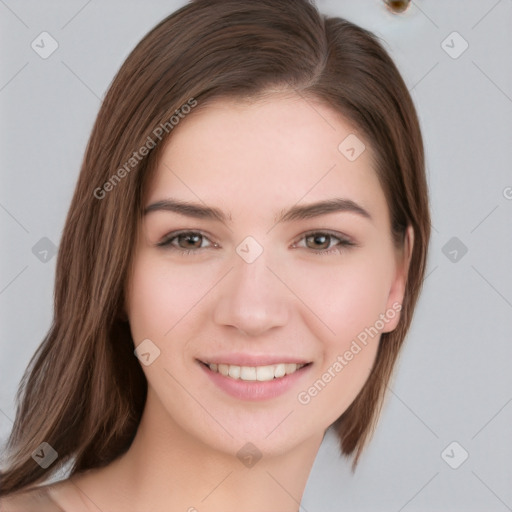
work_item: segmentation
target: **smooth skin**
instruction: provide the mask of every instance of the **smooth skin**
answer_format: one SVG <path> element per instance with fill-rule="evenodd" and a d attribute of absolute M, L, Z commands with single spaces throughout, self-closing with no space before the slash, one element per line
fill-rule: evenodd
<path fill-rule="evenodd" d="M 105 468 L 80 474 L 51 488 L 51 495 L 63 510 L 119 511 L 258 512 L 297 512 L 315 458 L 326 429 L 348 408 L 368 378 L 377 352 L 379 336 L 372 338 L 306 405 L 298 400 L 299 393 L 307 391 L 350 347 L 355 337 L 402 301 L 413 240 L 412 228 L 408 228 L 404 250 L 397 250 L 392 241 L 388 206 L 373 166 L 370 146 L 353 162 L 338 150 L 339 143 L 356 131 L 330 107 L 292 92 L 276 92 L 256 101 L 216 100 L 204 108 L 197 108 L 175 128 L 144 198 L 144 206 L 169 198 L 217 208 L 225 213 L 226 221 L 191 217 L 163 210 L 148 212 L 141 225 L 130 278 L 126 284 L 126 309 L 135 346 L 149 338 L 161 353 L 149 366 L 141 365 L 149 385 L 146 407 L 135 439 L 128 452 Z M 213 384 L 200 362 L 217 355 L 234 353 L 288 356 L 311 362 L 293 387 L 280 396 L 259 402 L 237 399 Z M 337 198 L 350 199 L 371 215 L 371 219 L 351 210 L 277 223 L 277 216 L 291 207 Z M 247 263 L 235 249 L 250 235 L 264 251 L 251 263 Z M 245 467 L 236 454 L 248 441 L 257 447 L 262 457 L 253 467 Z M 398 325 L 398 313 L 379 331 L 388 333 Z M 198 234 L 194 237 L 176 237 L 175 232 L 185 229 Z M 171 245 L 156 246 L 167 238 Z M 340 240 L 349 240 L 353 245 L 341 245 Z"/>

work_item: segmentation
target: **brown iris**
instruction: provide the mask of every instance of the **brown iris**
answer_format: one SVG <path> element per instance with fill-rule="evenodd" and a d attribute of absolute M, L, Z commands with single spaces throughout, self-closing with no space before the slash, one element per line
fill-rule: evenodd
<path fill-rule="evenodd" d="M 321 249 L 327 249 L 329 246 L 331 239 L 330 235 L 324 234 L 314 234 L 306 237 L 306 242 L 307 242 L 312 239 L 313 243 L 313 244 L 310 248 L 323 250 Z"/>

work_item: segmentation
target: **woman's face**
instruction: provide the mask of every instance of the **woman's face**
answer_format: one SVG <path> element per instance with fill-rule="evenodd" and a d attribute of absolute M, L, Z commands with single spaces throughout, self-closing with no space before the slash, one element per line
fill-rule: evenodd
<path fill-rule="evenodd" d="M 371 148 L 362 146 L 349 125 L 328 107 L 290 94 L 250 103 L 217 100 L 203 110 L 195 110 L 174 129 L 146 195 L 143 207 L 151 207 L 144 217 L 127 292 L 126 308 L 135 345 L 144 356 L 139 355 L 149 386 L 147 407 L 153 407 L 173 425 L 209 446 L 233 454 L 250 441 L 263 453 L 283 453 L 314 436 L 319 437 L 351 404 L 370 374 L 381 334 L 396 328 L 404 289 L 405 265 L 392 242 L 388 206 L 371 162 Z"/>

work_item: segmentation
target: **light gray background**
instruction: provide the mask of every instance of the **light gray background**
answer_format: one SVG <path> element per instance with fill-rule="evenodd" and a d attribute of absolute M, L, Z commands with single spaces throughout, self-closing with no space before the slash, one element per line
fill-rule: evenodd
<path fill-rule="evenodd" d="M 391 15 L 379 0 L 318 0 L 318 7 L 325 13 L 344 17 L 379 34 L 400 69 L 417 106 L 424 135 L 433 220 L 431 250 L 424 290 L 375 435 L 353 477 L 347 461 L 339 458 L 335 436 L 328 433 L 312 470 L 301 506 L 307 511 L 512 511 L 512 378 L 511 374 L 512 278 L 510 270 L 512 242 L 512 0 L 417 0 L 405 15 Z M 44 236 L 58 245 L 88 137 L 106 89 L 128 53 L 153 26 L 185 2 L 177 1 L 73 1 L 0 0 L 1 54 L 0 88 L 1 170 L 0 215 L 2 248 L 0 294 L 2 335 L 0 341 L 0 438 L 5 441 L 15 414 L 14 394 L 26 365 L 51 324 L 56 258 L 49 253 L 44 263 L 31 250 Z M 42 59 L 30 46 L 42 31 L 48 31 L 60 46 L 48 59 Z M 448 466 L 460 463 L 464 449 L 470 456 L 457 470 Z M 453 59 L 464 44 L 455 31 L 470 45 L 465 52 Z M 453 236 L 457 245 L 444 247 Z M 461 258 L 460 242 L 468 248 Z M 453 440 L 459 444 L 443 453 Z"/>

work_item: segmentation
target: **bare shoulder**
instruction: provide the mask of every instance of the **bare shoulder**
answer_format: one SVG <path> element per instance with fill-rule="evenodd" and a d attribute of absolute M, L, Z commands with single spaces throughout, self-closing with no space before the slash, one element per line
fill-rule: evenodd
<path fill-rule="evenodd" d="M 52 498 L 49 491 L 49 486 L 43 486 L 16 492 L 0 498 L 0 512 L 65 512 Z"/>
<path fill-rule="evenodd" d="M 83 502 L 79 497 L 70 480 L 69 479 L 50 484 L 44 485 L 21 490 L 0 498 L 0 512 L 84 512 L 87 510 Z"/>

